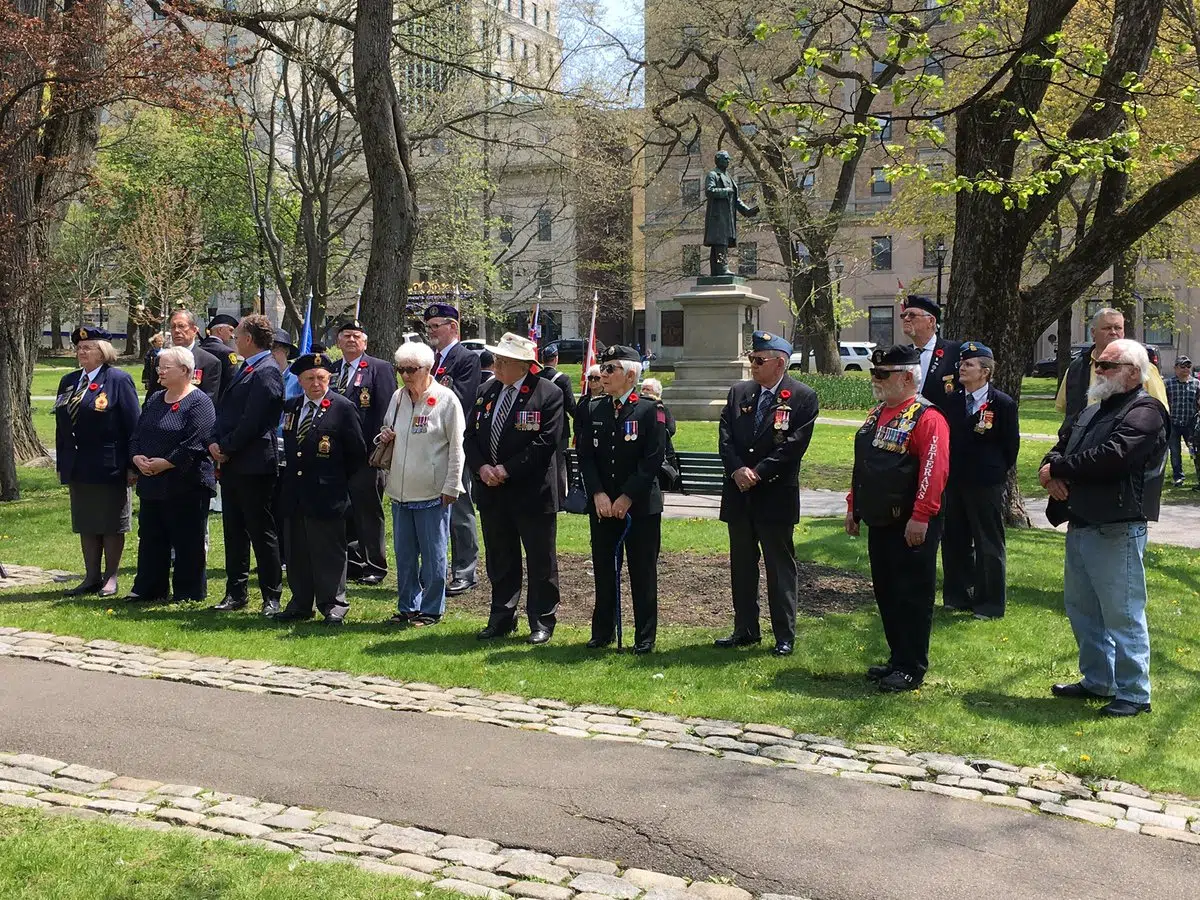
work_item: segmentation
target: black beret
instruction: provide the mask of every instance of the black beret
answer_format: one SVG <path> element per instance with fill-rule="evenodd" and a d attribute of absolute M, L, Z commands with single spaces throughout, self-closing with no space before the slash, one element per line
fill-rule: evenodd
<path fill-rule="evenodd" d="M 291 372 L 297 376 L 311 369 L 323 369 L 332 372 L 334 365 L 332 360 L 324 353 L 308 353 L 297 358 L 291 367 Z"/>
<path fill-rule="evenodd" d="M 358 318 L 348 318 L 339 322 L 336 331 L 337 335 L 346 330 L 354 330 L 366 333 L 366 329 Z"/>
<path fill-rule="evenodd" d="M 237 327 L 239 323 L 235 317 L 227 314 L 219 314 L 212 317 L 208 323 L 208 329 L 218 325 L 228 325 L 233 327 Z"/>
<path fill-rule="evenodd" d="M 423 314 L 424 321 L 437 317 L 459 320 L 460 317 L 458 309 L 452 305 L 440 303 L 433 303 L 426 308 Z"/>
<path fill-rule="evenodd" d="M 624 361 L 641 362 L 641 356 L 636 349 L 628 346 L 618 345 L 613 345 L 608 347 L 599 354 L 598 363 L 607 363 L 617 361 Z"/>
<path fill-rule="evenodd" d="M 904 309 L 914 308 L 930 314 L 936 319 L 940 321 L 941 309 L 935 301 L 928 297 L 920 295 L 908 295 L 903 306 Z"/>
<path fill-rule="evenodd" d="M 75 344 L 88 340 L 101 341 L 111 341 L 112 337 L 111 333 L 102 327 L 85 326 L 81 325 L 72 332 L 72 342 Z"/>
<path fill-rule="evenodd" d="M 960 359 L 963 360 L 982 357 L 989 358 L 994 358 L 992 350 L 984 344 L 972 341 L 961 344 Z"/>
<path fill-rule="evenodd" d="M 920 364 L 921 358 L 920 350 L 912 345 L 904 345 L 896 344 L 886 349 L 878 348 L 872 353 L 871 361 L 873 366 L 900 366 Z"/>

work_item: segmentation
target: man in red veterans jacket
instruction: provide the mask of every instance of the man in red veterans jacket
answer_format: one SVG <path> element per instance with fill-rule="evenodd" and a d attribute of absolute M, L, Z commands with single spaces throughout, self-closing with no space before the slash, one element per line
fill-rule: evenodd
<path fill-rule="evenodd" d="M 726 473 L 719 518 L 728 525 L 734 618 L 733 634 L 715 641 L 716 647 L 733 647 L 760 643 L 758 562 L 761 552 L 767 575 L 767 594 L 775 643 L 774 655 L 785 656 L 793 652 L 797 603 L 797 569 L 794 545 L 794 526 L 799 520 L 799 467 L 810 440 L 819 407 L 816 392 L 786 375 L 793 347 L 783 337 L 760 331 L 753 334 L 750 358 L 752 379 L 733 385 L 721 415 L 719 429 L 719 450 Z"/>
<path fill-rule="evenodd" d="M 891 656 L 886 664 L 869 667 L 867 674 L 885 693 L 918 689 L 928 667 L 928 652 L 936 584 L 936 555 L 942 523 L 939 513 L 949 467 L 949 430 L 945 418 L 917 391 L 920 374 L 920 350 L 916 347 L 896 345 L 886 350 L 876 349 L 872 355 L 872 392 L 880 402 L 856 435 L 852 489 L 848 497 L 845 531 L 858 536 L 861 521 L 868 525 L 868 548 L 874 590 Z"/>
<path fill-rule="evenodd" d="M 521 549 L 524 545 L 528 571 L 527 612 L 530 627 L 529 644 L 545 644 L 555 629 L 559 592 L 556 538 L 558 487 L 554 459 L 563 422 L 563 396 L 559 387 L 536 374 L 536 344 L 525 338 L 507 332 L 496 346 L 489 348 L 495 357 L 495 377 L 467 411 L 464 447 L 467 465 L 473 477 L 473 496 L 481 517 L 488 577 L 492 585 L 490 621 L 477 635 L 480 641 L 500 637 L 516 631 L 522 580 Z"/>

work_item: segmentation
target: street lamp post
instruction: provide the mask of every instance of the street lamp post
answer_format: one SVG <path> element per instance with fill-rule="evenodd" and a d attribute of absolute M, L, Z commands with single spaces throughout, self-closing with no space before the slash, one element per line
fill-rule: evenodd
<path fill-rule="evenodd" d="M 941 306 L 943 287 L 943 271 L 947 250 L 944 239 L 940 236 L 935 251 L 937 263 L 937 303 L 939 307 Z"/>
<path fill-rule="evenodd" d="M 836 256 L 833 268 L 835 276 L 833 287 L 835 302 L 840 293 L 840 282 L 842 278 L 844 270 L 844 264 L 840 256 Z M 837 338 L 840 344 L 840 324 L 838 328 Z"/>

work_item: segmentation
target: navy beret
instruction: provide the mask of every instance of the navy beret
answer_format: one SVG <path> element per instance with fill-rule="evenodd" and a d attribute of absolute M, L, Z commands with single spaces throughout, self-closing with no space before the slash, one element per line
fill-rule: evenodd
<path fill-rule="evenodd" d="M 228 325 L 236 328 L 239 323 L 236 318 L 228 314 L 219 314 L 212 317 L 208 323 L 208 329 L 218 325 Z"/>
<path fill-rule="evenodd" d="M 752 346 L 754 351 L 774 350 L 781 351 L 790 355 L 793 351 L 792 344 L 782 337 L 765 331 L 755 331 L 752 336 Z"/>
<path fill-rule="evenodd" d="M 872 353 L 871 359 L 873 366 L 900 366 L 920 364 L 921 354 L 919 349 L 911 345 L 901 345 L 897 344 L 886 349 L 878 348 Z"/>
<path fill-rule="evenodd" d="M 308 353 L 297 358 L 291 367 L 291 372 L 297 376 L 311 369 L 324 369 L 327 371 L 333 371 L 333 362 L 325 353 Z"/>
<path fill-rule="evenodd" d="M 433 303 L 426 308 L 423 315 L 424 320 L 428 320 L 435 317 L 441 317 L 455 320 L 459 320 L 460 316 L 458 309 L 452 305 L 440 303 Z"/>
<path fill-rule="evenodd" d="M 348 318 L 341 321 L 337 327 L 337 334 L 347 330 L 354 330 L 366 333 L 366 329 L 357 318 Z"/>
<path fill-rule="evenodd" d="M 964 360 L 981 357 L 990 358 L 994 358 L 992 350 L 984 344 L 978 342 L 970 341 L 961 344 L 960 359 Z"/>
<path fill-rule="evenodd" d="M 617 361 L 624 361 L 641 362 L 641 356 L 636 349 L 628 346 L 618 345 L 613 345 L 608 347 L 599 354 L 598 362 L 603 363 L 607 363 Z"/>
<path fill-rule="evenodd" d="M 101 341 L 111 341 L 112 337 L 111 333 L 102 327 L 94 327 L 81 325 L 72 332 L 72 342 L 75 344 L 88 340 Z"/>
<path fill-rule="evenodd" d="M 920 310 L 931 315 L 936 319 L 940 321 L 941 309 L 935 301 L 928 297 L 920 295 L 908 295 L 902 307 L 906 309 L 912 308 Z"/>

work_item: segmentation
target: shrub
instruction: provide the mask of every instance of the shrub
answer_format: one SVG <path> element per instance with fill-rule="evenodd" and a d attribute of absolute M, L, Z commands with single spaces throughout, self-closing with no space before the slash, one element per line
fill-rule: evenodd
<path fill-rule="evenodd" d="M 800 374 L 792 371 L 791 375 L 801 382 L 813 388 L 818 395 L 820 410 L 855 409 L 871 408 L 876 404 L 871 392 L 870 379 L 848 375 L 842 377 L 814 374 Z"/>

